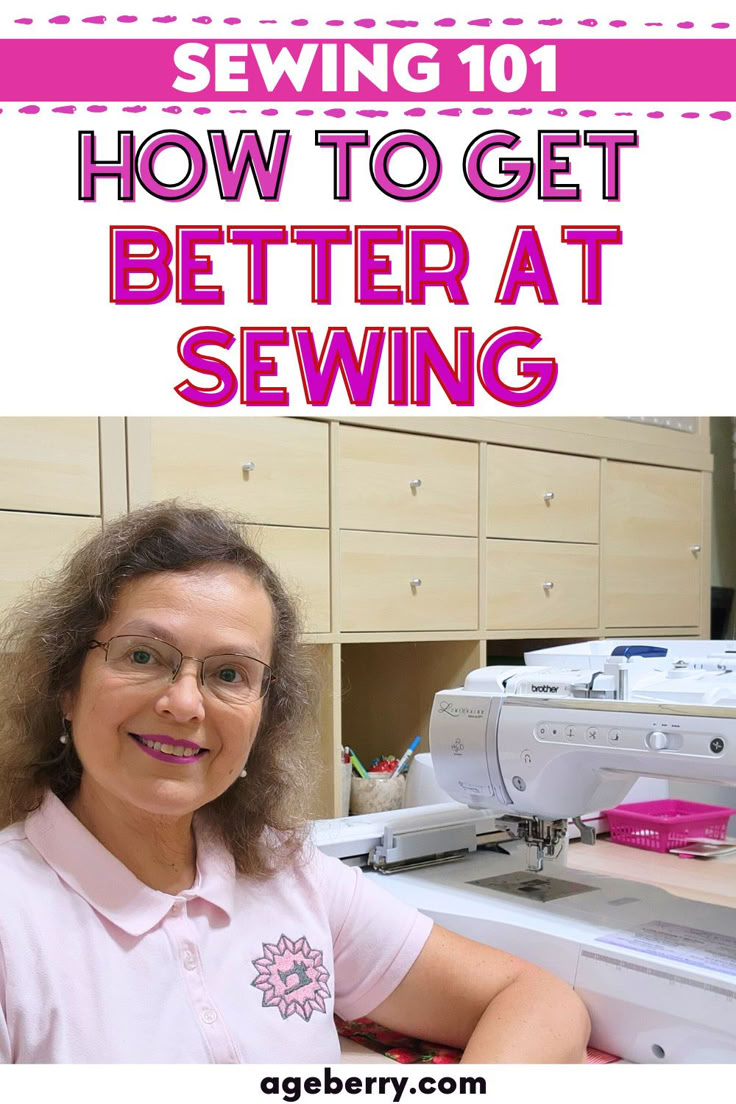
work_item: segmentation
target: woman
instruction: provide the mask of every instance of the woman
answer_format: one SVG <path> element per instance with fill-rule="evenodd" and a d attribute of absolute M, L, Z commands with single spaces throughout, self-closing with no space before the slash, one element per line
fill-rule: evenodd
<path fill-rule="evenodd" d="M 122 518 L 84 546 L 48 586 L 20 608 L 5 643 L 0 686 L 0 1058 L 5 1062 L 334 1062 L 340 1059 L 332 1012 L 347 1018 L 369 1015 L 389 1028 L 463 1048 L 468 1061 L 582 1061 L 588 1032 L 586 1011 L 567 985 L 536 967 L 443 930 L 305 842 L 301 814 L 307 758 L 304 741 L 312 684 L 298 645 L 298 618 L 278 578 L 232 524 L 212 510 L 156 504 Z"/>

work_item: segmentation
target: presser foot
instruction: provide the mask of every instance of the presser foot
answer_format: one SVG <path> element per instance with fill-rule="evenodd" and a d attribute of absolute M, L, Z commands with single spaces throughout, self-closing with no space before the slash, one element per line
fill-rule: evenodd
<path fill-rule="evenodd" d="M 567 820 L 550 820 L 534 817 L 504 817 L 503 820 L 506 824 L 510 833 L 527 844 L 527 868 L 530 872 L 539 873 L 543 870 L 545 857 L 554 858 L 559 854 L 567 832 Z"/>

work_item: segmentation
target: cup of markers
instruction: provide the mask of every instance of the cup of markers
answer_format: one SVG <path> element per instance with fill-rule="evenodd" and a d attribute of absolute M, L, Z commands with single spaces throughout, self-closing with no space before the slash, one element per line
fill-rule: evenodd
<path fill-rule="evenodd" d="M 350 759 L 354 772 L 351 780 L 350 813 L 354 815 L 367 814 L 396 810 L 403 807 L 406 789 L 406 771 L 410 758 L 419 742 L 420 738 L 416 738 L 401 758 L 382 756 L 372 760 L 368 772 L 352 751 Z"/>

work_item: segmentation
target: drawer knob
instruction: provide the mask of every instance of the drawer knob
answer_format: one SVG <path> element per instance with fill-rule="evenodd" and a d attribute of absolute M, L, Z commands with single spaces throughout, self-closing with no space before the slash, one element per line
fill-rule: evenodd
<path fill-rule="evenodd" d="M 410 585 L 414 590 L 422 585 L 422 578 L 412 578 L 410 581 Z"/>
<path fill-rule="evenodd" d="M 554 492 L 548 490 L 543 496 L 544 501 L 548 503 L 552 501 L 555 497 Z"/>
<path fill-rule="evenodd" d="M 546 591 L 550 591 L 554 587 L 554 583 L 552 581 L 548 581 L 543 583 L 543 587 Z"/>
<path fill-rule="evenodd" d="M 242 466 L 242 470 L 245 475 L 255 470 L 256 466 L 254 461 L 246 461 Z"/>
<path fill-rule="evenodd" d="M 413 492 L 422 486 L 422 480 L 419 478 L 410 480 L 409 485 Z"/>
<path fill-rule="evenodd" d="M 698 554 L 701 550 L 701 546 L 699 545 L 693 545 L 690 549 L 693 554 Z"/>

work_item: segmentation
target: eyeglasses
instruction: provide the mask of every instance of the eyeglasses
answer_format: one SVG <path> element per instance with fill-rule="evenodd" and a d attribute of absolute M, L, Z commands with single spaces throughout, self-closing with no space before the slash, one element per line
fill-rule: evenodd
<path fill-rule="evenodd" d="M 192 659 L 199 664 L 199 681 L 204 690 L 219 700 L 235 704 L 250 704 L 258 701 L 266 695 L 274 678 L 271 666 L 253 657 L 238 653 L 208 656 L 203 659 L 183 655 L 179 649 L 167 642 L 154 638 L 135 636 L 114 636 L 108 642 L 92 641 L 89 646 L 91 650 L 98 647 L 104 650 L 106 663 L 118 676 L 140 684 L 163 685 L 175 680 L 185 658 Z"/>

